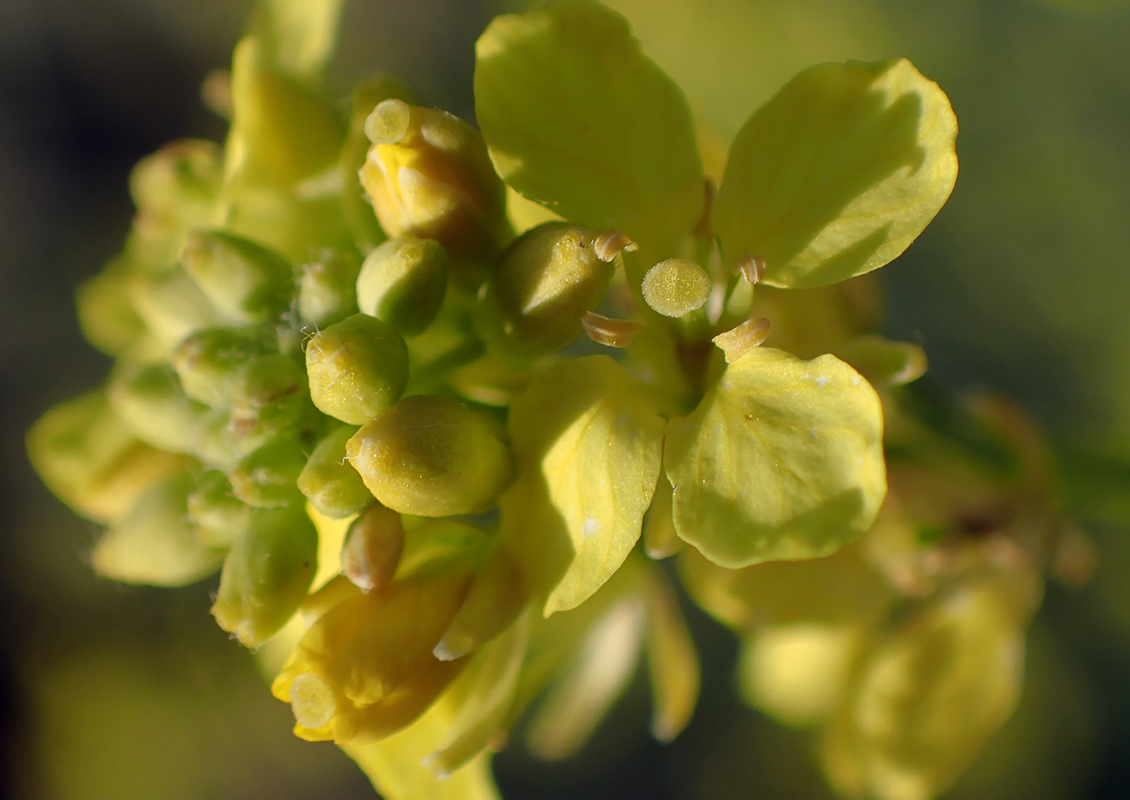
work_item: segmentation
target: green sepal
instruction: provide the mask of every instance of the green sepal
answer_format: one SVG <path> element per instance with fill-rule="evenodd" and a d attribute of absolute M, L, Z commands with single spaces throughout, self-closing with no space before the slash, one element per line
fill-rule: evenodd
<path fill-rule="evenodd" d="M 189 234 L 180 258 L 184 268 L 213 304 L 229 318 L 248 324 L 260 324 L 278 316 L 289 306 L 293 290 L 293 268 L 280 254 L 249 239 L 216 229 L 196 229 Z"/>
<path fill-rule="evenodd" d="M 343 519 L 363 510 L 375 501 L 359 475 L 346 459 L 346 442 L 356 433 L 356 428 L 343 426 L 332 431 L 317 444 L 297 479 L 298 488 L 319 512 L 333 519 Z"/>
<path fill-rule="evenodd" d="M 825 555 L 857 537 L 870 526 L 886 493 L 885 466 L 882 444 L 883 418 L 878 395 L 859 374 L 831 355 L 804 362 L 791 354 L 769 348 L 756 348 L 731 364 L 689 417 L 672 419 L 668 426 L 663 463 L 674 490 L 674 523 L 679 536 L 720 566 L 740 567 L 767 560 L 812 558 Z"/>

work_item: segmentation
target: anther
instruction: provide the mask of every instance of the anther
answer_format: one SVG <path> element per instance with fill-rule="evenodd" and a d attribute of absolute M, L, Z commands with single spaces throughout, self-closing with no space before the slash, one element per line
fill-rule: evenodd
<path fill-rule="evenodd" d="M 730 330 L 713 337 L 712 341 L 723 351 L 727 363 L 734 363 L 752 349 L 762 344 L 768 336 L 770 329 L 770 324 L 768 319 L 760 317 L 749 319 Z"/>
<path fill-rule="evenodd" d="M 585 313 L 581 321 L 585 332 L 592 341 L 607 346 L 617 348 L 625 348 L 629 346 L 634 338 L 646 327 L 644 323 L 636 321 L 611 318 L 590 311 Z"/>
<path fill-rule="evenodd" d="M 638 244 L 622 231 L 613 229 L 605 231 L 597 236 L 593 245 L 597 256 L 601 261 L 611 262 L 618 253 L 622 251 L 632 252 L 638 250 Z"/>
<path fill-rule="evenodd" d="M 748 283 L 755 285 L 759 283 L 764 277 L 768 266 L 764 258 L 754 255 L 748 255 L 740 260 L 736 266 Z"/>

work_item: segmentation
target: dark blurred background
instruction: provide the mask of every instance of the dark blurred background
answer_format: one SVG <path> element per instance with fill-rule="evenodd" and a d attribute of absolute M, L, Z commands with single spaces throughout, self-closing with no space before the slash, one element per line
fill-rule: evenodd
<path fill-rule="evenodd" d="M 723 141 L 792 74 L 817 61 L 907 56 L 949 93 L 960 122 L 961 177 L 949 205 L 905 256 L 882 272 L 888 294 L 888 333 L 922 343 L 931 358 L 931 379 L 954 391 L 989 389 L 1010 393 L 1045 423 L 1061 450 L 1075 512 L 1100 547 L 1100 571 L 1084 590 L 1051 589 L 1030 637 L 1029 675 L 1021 708 L 949 798 L 1113 798 L 1130 796 L 1130 557 L 1130 405 L 1130 8 L 1117 0 L 955 0 L 909 4 L 900 0 L 714 0 L 618 0 L 609 3 L 629 16 L 646 50 L 685 87 L 702 122 Z M 215 626 L 207 612 L 212 583 L 175 591 L 120 586 L 97 579 L 84 563 L 97 529 L 73 516 L 44 489 L 26 463 L 23 432 L 44 409 L 101 381 L 109 362 L 80 339 L 73 304 L 73 290 L 118 250 L 132 214 L 125 183 L 131 165 L 169 140 L 186 136 L 222 139 L 225 126 L 199 103 L 199 85 L 208 70 L 225 66 L 250 5 L 217 0 L 2 0 L 0 14 L 0 423 L 3 427 L 3 500 L 12 513 L 0 536 L 0 681 L 2 796 L 53 800 L 372 797 L 368 783 L 335 748 L 292 738 L 290 709 L 271 698 L 251 658 Z M 671 748 L 660 748 L 646 740 L 646 692 L 637 689 L 579 760 L 565 765 L 534 765 L 516 748 L 496 761 L 507 797 L 787 798 L 828 796 L 804 735 L 782 730 L 737 703 L 728 666 L 735 650 L 727 635 L 696 615 L 696 637 L 713 664 L 693 726 Z M 469 117 L 473 42 L 494 12 L 523 4 L 469 0 L 352 0 L 334 76 L 343 94 L 351 79 L 377 68 L 405 75 L 428 101 Z"/>

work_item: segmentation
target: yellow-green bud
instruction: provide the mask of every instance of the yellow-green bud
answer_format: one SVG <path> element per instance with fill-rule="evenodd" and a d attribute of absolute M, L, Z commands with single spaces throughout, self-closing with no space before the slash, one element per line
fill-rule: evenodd
<path fill-rule="evenodd" d="M 383 505 L 405 514 L 434 517 L 483 512 L 492 507 L 513 478 L 514 466 L 504 427 L 490 417 L 447 399 L 436 396 L 411 396 L 399 401 L 379 417 L 363 427 L 347 442 L 346 451 L 350 462 L 373 494 Z"/>
<path fill-rule="evenodd" d="M 34 468 L 51 491 L 80 514 L 102 522 L 117 519 L 130 509 L 138 496 L 154 482 L 170 474 L 183 471 L 188 465 L 187 459 L 152 447 L 140 441 L 111 409 L 104 392 L 97 391 L 72 399 L 50 410 L 33 425 L 27 436 L 28 453 Z"/>
<path fill-rule="evenodd" d="M 300 509 L 275 509 L 254 512 L 245 531 L 238 536 L 224 563 L 217 598 L 211 610 L 221 628 L 234 634 L 244 646 L 256 647 L 276 633 L 295 613 L 307 594 L 317 568 L 318 534 L 309 517 Z"/>
<path fill-rule="evenodd" d="M 277 253 L 250 240 L 220 230 L 198 229 L 189 233 L 180 258 L 184 268 L 214 305 L 232 319 L 249 324 L 262 323 L 282 313 L 289 306 L 292 289 L 293 272 L 289 263 Z"/>
<path fill-rule="evenodd" d="M 208 470 L 196 475 L 194 489 L 187 499 L 187 518 L 197 526 L 196 535 L 198 540 L 210 547 L 230 547 L 238 535 L 246 529 L 252 512 L 250 507 L 235 496 L 232 485 L 224 474 L 217 470 Z"/>
<path fill-rule="evenodd" d="M 374 503 L 374 498 L 365 486 L 360 476 L 346 460 L 345 445 L 356 429 L 351 427 L 340 427 L 322 439 L 314 449 L 297 480 L 297 487 L 319 512 L 330 518 L 339 519 L 353 515 Z"/>
<path fill-rule="evenodd" d="M 404 530 L 399 514 L 375 502 L 351 524 L 346 535 L 341 554 L 342 573 L 354 584 L 366 593 L 381 588 L 390 582 L 396 572 L 404 546 L 405 538 Z"/>
<path fill-rule="evenodd" d="M 295 483 L 307 461 L 302 443 L 296 436 L 283 435 L 269 441 L 245 456 L 227 473 L 236 497 L 250 505 L 261 508 L 272 508 L 301 503 L 302 497 Z"/>
<path fill-rule="evenodd" d="M 232 391 L 241 367 L 251 358 L 260 354 L 265 349 L 260 337 L 254 331 L 229 328 L 213 328 L 195 332 L 181 342 L 173 354 L 172 363 L 179 377 L 183 389 L 188 396 L 213 408 L 227 408 L 231 405 Z"/>
<path fill-rule="evenodd" d="M 120 258 L 112 262 L 99 274 L 83 283 L 77 293 L 77 307 L 80 326 L 84 337 L 102 351 L 110 355 L 116 355 L 125 350 L 144 333 L 145 326 L 129 298 L 129 288 L 134 276 Z"/>
<path fill-rule="evenodd" d="M 125 250 L 131 264 L 144 269 L 157 270 L 166 268 L 176 257 L 183 244 L 185 234 L 190 228 L 207 222 L 211 218 L 215 200 L 223 180 L 223 154 L 215 143 L 197 140 L 180 140 L 139 161 L 130 174 L 129 186 L 137 211 Z"/>
<path fill-rule="evenodd" d="M 203 545 L 196 536 L 195 526 L 187 519 L 187 498 L 195 483 L 190 474 L 181 473 L 161 480 L 141 495 L 129 512 L 102 536 L 91 555 L 92 566 L 103 576 L 126 582 L 167 586 L 178 586 L 194 582 L 213 573 L 223 559 L 223 551 Z"/>
<path fill-rule="evenodd" d="M 316 330 L 332 325 L 358 312 L 356 285 L 361 263 L 356 255 L 344 251 L 326 249 L 315 259 L 301 266 L 298 281 L 298 313 L 302 322 Z"/>
<path fill-rule="evenodd" d="M 306 363 L 311 397 L 315 406 L 324 413 L 349 424 L 359 425 L 371 420 L 399 399 L 407 385 L 408 373 L 408 351 L 403 339 L 387 324 L 365 314 L 357 314 L 314 335 L 307 344 Z"/>
<path fill-rule="evenodd" d="M 434 240 L 411 237 L 401 237 L 384 242 L 366 257 L 356 282 L 357 305 L 363 313 L 380 319 L 405 334 L 417 334 L 429 326 L 438 313 L 443 302 L 447 282 L 448 258 L 443 246 Z"/>
<path fill-rule="evenodd" d="M 167 364 L 142 367 L 125 367 L 112 378 L 109 390 L 110 403 L 115 412 L 139 438 L 161 449 L 176 453 L 192 453 L 195 449 L 196 441 L 208 410 L 206 406 L 188 397 L 184 392 L 175 371 Z"/>
<path fill-rule="evenodd" d="M 295 425 L 307 414 L 312 414 L 307 391 L 305 376 L 300 365 L 289 357 L 277 353 L 259 356 L 246 363 L 237 373 L 231 389 L 231 424 L 235 433 L 242 438 L 257 441 Z"/>
<path fill-rule="evenodd" d="M 149 330 L 164 344 L 170 347 L 197 330 L 221 325 L 230 321 L 213 304 L 181 266 L 156 272 L 138 274 L 129 284 L 130 299 L 136 312 Z"/>
<path fill-rule="evenodd" d="M 225 471 L 233 465 L 254 446 L 255 440 L 237 435 L 231 421 L 231 414 L 225 410 L 214 410 L 204 415 L 193 454 L 207 466 Z"/>
<path fill-rule="evenodd" d="M 486 287 L 478 323 L 483 337 L 503 352 L 517 356 L 534 357 L 565 346 L 582 332 L 582 316 L 597 306 L 605 295 L 614 270 L 613 264 L 600 259 L 594 245 L 595 234 L 585 229 L 559 222 L 549 222 L 527 231 L 510 245 Z"/>
<path fill-rule="evenodd" d="M 505 186 L 494 170 L 481 135 L 467 123 L 443 111 L 412 106 L 399 99 L 388 99 L 378 104 L 365 122 L 365 132 L 372 144 L 359 176 L 383 229 L 392 237 L 408 235 L 439 240 L 455 258 L 493 256 L 500 248 L 508 227 L 505 217 Z"/>

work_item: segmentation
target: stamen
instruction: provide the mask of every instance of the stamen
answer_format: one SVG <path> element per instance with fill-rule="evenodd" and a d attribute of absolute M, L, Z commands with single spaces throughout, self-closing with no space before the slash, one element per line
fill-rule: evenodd
<path fill-rule="evenodd" d="M 768 266 L 764 258 L 754 255 L 748 255 L 737 263 L 737 267 L 749 284 L 754 285 L 758 284 L 763 278 L 767 270 Z"/>
<path fill-rule="evenodd" d="M 638 244 L 622 231 L 613 229 L 605 231 L 597 236 L 593 246 L 598 258 L 605 262 L 611 262 L 617 254 L 623 250 L 630 252 L 638 250 Z"/>
<path fill-rule="evenodd" d="M 726 363 L 734 363 L 752 349 L 762 344 L 768 336 L 770 329 L 770 324 L 768 319 L 760 317 L 749 319 L 730 330 L 716 336 L 711 340 L 724 352 Z"/>
<path fill-rule="evenodd" d="M 704 182 L 703 199 L 703 211 L 693 230 L 693 234 L 699 238 L 709 238 L 712 234 L 710 224 L 716 190 L 714 183 L 710 178 L 706 178 Z"/>
<path fill-rule="evenodd" d="M 611 318 L 589 311 L 582 318 L 582 325 L 589 338 L 596 343 L 616 348 L 624 348 L 629 346 L 634 338 L 646 327 L 644 323 L 636 321 Z"/>

